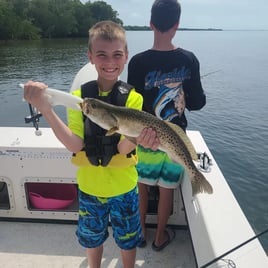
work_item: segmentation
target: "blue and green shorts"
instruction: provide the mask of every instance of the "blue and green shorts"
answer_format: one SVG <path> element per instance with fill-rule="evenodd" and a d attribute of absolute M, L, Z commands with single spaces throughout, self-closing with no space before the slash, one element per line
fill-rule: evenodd
<path fill-rule="evenodd" d="M 159 150 L 154 151 L 145 148 L 141 146 L 138 146 L 137 151 L 138 156 L 138 160 L 137 169 L 139 178 L 139 182 L 152 186 L 158 186 L 170 189 L 174 189 L 178 187 L 184 175 L 184 167 L 178 164 L 173 162 L 166 153 Z"/>
<path fill-rule="evenodd" d="M 142 234 L 140 222 L 138 190 L 136 186 L 133 190 L 124 194 L 117 196 L 108 198 L 98 197 L 86 194 L 79 190 L 79 214 L 78 225 L 76 233 L 79 243 L 86 248 L 94 248 L 103 244 L 109 235 L 108 229 L 109 219 L 113 230 L 113 236 L 117 244 L 121 249 L 128 250 L 135 248 L 142 242 Z"/>

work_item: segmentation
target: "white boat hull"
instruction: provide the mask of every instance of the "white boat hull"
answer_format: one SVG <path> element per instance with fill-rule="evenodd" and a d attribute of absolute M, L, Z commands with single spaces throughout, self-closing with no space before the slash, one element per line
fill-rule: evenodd
<path fill-rule="evenodd" d="M 69 207 L 62 209 L 50 210 L 33 208 L 30 203 L 26 185 L 30 183 L 44 183 L 51 184 L 55 183 L 70 184 L 76 184 L 76 167 L 71 164 L 70 159 L 72 155 L 56 138 L 51 129 L 47 128 L 42 129 L 42 136 L 35 136 L 33 128 L 12 128 L 5 127 L 0 129 L 0 161 L 1 165 L 0 176 L 0 182 L 7 184 L 9 199 L 9 207 L 0 209 L 0 218 L 24 219 L 76 221 L 78 216 L 78 207 L 77 200 Z M 175 193 L 173 211 L 169 223 L 178 227 L 186 226 L 184 208 L 185 208 L 188 224 L 191 235 L 195 256 L 199 267 L 214 259 L 247 240 L 255 235 L 253 230 L 242 211 L 219 168 L 199 132 L 194 131 L 187 132 L 197 152 L 206 152 L 212 160 L 211 171 L 204 174 L 213 187 L 214 191 L 213 195 L 200 194 L 193 198 L 191 194 L 191 187 L 189 179 L 184 179 L 181 187 L 183 199 L 182 203 L 179 189 Z M 256 239 L 226 256 L 225 259 L 231 259 L 240 268 L 254 267 L 258 263 L 258 268 L 268 268 L 268 259 L 258 239 Z M 157 214 L 148 214 L 148 224 L 156 224 Z M 208 267 L 224 267 L 221 260 Z"/>
<path fill-rule="evenodd" d="M 224 177 L 201 135 L 200 132 L 188 132 L 197 152 L 206 152 L 212 160 L 211 172 L 205 173 L 206 177 L 211 184 L 214 191 L 212 195 L 200 194 L 194 197 L 191 196 L 191 186 L 188 180 L 184 180 L 182 184 L 182 192 L 186 213 L 197 260 L 199 267 L 204 265 L 243 243 L 256 235 L 240 207 Z M 237 267 L 254 267 L 263 268 L 268 267 L 268 258 L 258 239 L 256 239 L 251 242 L 241 247 L 223 258 L 223 259 L 233 261 Z M 227 267 L 222 260 L 208 267 Z"/>

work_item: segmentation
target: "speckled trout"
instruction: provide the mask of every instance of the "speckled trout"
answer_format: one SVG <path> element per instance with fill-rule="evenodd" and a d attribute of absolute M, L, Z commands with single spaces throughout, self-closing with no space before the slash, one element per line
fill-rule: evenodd
<path fill-rule="evenodd" d="M 211 194 L 213 191 L 212 187 L 201 172 L 197 168 L 193 161 L 198 159 L 196 152 L 190 140 L 182 129 L 178 126 L 159 119 L 155 116 L 146 112 L 124 107 L 115 106 L 93 98 L 85 98 L 81 104 L 81 108 L 84 114 L 92 121 L 107 131 L 106 135 L 111 135 L 116 132 L 123 135 L 132 141 L 137 137 L 138 137 L 144 128 L 151 128 L 156 131 L 160 144 L 158 149 L 167 153 L 171 160 L 184 166 L 189 175 L 192 187 L 192 194 L 195 195 L 199 193 L 206 193 Z"/>

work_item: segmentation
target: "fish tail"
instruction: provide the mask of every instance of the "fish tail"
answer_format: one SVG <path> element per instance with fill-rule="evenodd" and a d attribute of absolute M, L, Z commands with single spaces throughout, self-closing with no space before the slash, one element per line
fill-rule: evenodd
<path fill-rule="evenodd" d="M 192 194 L 193 196 L 199 193 L 204 193 L 211 194 L 213 193 L 213 189 L 211 185 L 207 180 L 203 174 L 198 170 L 197 169 L 194 178 L 195 179 L 191 181 L 192 185 Z"/>

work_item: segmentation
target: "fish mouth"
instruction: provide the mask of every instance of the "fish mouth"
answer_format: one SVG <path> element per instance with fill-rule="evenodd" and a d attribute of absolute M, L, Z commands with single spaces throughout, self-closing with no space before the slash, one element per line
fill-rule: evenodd
<path fill-rule="evenodd" d="M 82 111 L 84 110 L 85 105 L 85 101 L 82 101 L 84 102 L 79 103 L 79 105 Z"/>
<path fill-rule="evenodd" d="M 85 99 L 84 101 L 78 104 L 80 105 L 82 111 L 84 112 L 82 113 L 89 114 L 90 112 L 90 108 Z"/>

